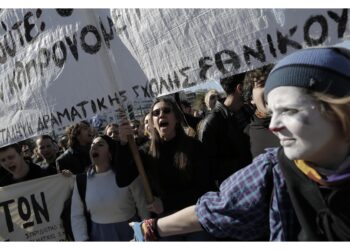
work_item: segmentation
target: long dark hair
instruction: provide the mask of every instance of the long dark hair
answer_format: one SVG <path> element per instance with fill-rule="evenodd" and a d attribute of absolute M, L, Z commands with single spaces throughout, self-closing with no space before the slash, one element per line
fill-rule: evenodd
<path fill-rule="evenodd" d="M 155 100 L 151 107 L 151 112 L 156 104 L 162 102 L 166 103 L 171 109 L 174 114 L 176 119 L 176 123 L 175 130 L 177 141 L 177 152 L 175 153 L 174 160 L 175 165 L 180 169 L 185 169 L 188 164 L 188 155 L 189 157 L 188 149 L 188 145 L 187 141 L 189 140 L 189 136 L 186 135 L 184 128 L 185 124 L 184 120 L 184 116 L 176 102 L 169 98 L 160 98 Z M 160 155 L 161 139 L 153 123 L 152 112 L 150 122 L 152 124 L 151 135 L 151 141 L 149 150 L 149 154 L 156 159 L 159 159 Z"/>

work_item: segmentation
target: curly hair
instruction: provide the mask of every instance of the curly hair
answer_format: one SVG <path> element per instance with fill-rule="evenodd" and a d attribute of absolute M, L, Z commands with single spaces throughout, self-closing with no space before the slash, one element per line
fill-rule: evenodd
<path fill-rule="evenodd" d="M 66 132 L 68 139 L 68 146 L 70 147 L 74 147 L 78 145 L 79 145 L 78 139 L 77 138 L 80 134 L 81 131 L 84 126 L 89 126 L 90 128 L 90 124 L 86 121 L 80 121 L 80 122 L 73 125 L 67 128 Z"/>

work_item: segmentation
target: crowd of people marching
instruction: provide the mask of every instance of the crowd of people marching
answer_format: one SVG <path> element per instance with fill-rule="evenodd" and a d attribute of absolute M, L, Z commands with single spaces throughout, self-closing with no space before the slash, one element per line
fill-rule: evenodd
<path fill-rule="evenodd" d="M 226 94 L 224 98 L 214 90 L 208 91 L 203 100 L 203 109 L 193 110 L 190 103 L 186 101 L 178 102 L 169 97 L 156 98 L 148 114 L 140 121 L 123 118 L 117 123 L 108 124 L 100 134 L 85 120 L 68 127 L 64 136 L 57 142 L 50 135 L 42 135 L 35 139 L 35 149 L 28 143 L 11 144 L 0 149 L 0 187 L 53 174 L 75 175 L 76 179 L 72 193 L 69 220 L 64 222 L 68 240 L 83 241 L 129 241 L 133 239 L 143 241 L 248 241 L 297 241 L 350 240 L 350 122 L 350 49 L 338 47 L 302 49 L 287 56 L 276 64 L 221 79 L 220 83 Z M 146 198 L 144 184 L 128 142 L 130 137 L 134 137 L 152 194 L 152 201 Z"/>

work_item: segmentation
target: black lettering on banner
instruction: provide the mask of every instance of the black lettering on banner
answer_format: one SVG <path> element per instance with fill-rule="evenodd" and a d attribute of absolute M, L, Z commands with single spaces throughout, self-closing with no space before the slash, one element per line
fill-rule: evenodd
<path fill-rule="evenodd" d="M 15 71 L 12 71 L 12 78 L 9 77 L 11 77 L 9 73 L 7 76 L 8 82 L 10 89 L 11 96 L 12 95 L 14 95 L 14 88 L 17 92 L 18 91 L 17 86 L 15 83 Z"/>
<path fill-rule="evenodd" d="M 101 31 L 102 29 L 102 34 L 104 38 L 105 43 L 108 49 L 110 49 L 110 41 L 114 39 L 114 34 L 113 32 L 114 26 L 113 22 L 111 18 L 107 16 L 107 19 L 109 27 L 109 33 L 107 33 L 105 28 L 102 22 L 100 17 L 99 16 Z"/>
<path fill-rule="evenodd" d="M 73 108 L 72 106 L 71 111 L 71 118 L 73 122 L 75 121 L 75 117 L 77 116 L 81 119 L 82 119 L 81 115 L 79 113 L 74 106 Z"/>
<path fill-rule="evenodd" d="M 153 96 L 157 96 L 160 92 L 157 80 L 154 78 L 153 78 L 149 81 L 148 85 L 149 85 L 150 92 L 153 93 Z"/>
<path fill-rule="evenodd" d="M 22 90 L 23 87 L 27 86 L 27 80 L 25 72 L 25 68 L 22 63 L 23 62 L 16 62 L 15 64 L 15 68 L 17 72 L 17 86 L 16 90 Z M 16 84 L 14 81 L 13 83 L 16 85 Z"/>
<path fill-rule="evenodd" d="M 111 106 L 113 107 L 114 105 L 114 101 L 116 104 L 117 105 L 120 103 L 118 98 L 117 93 L 114 93 L 114 97 L 109 95 L 108 94 L 108 98 L 110 105 Z M 95 111 L 94 113 L 96 113 Z M 95 109 L 96 111 L 96 108 Z"/>
<path fill-rule="evenodd" d="M 97 98 L 97 104 L 100 111 L 102 111 L 102 109 L 107 109 L 107 108 L 104 103 L 104 97 L 102 97 L 102 99 Z"/>
<path fill-rule="evenodd" d="M 326 18 L 321 15 L 316 15 L 318 16 L 311 16 L 306 22 L 304 26 L 304 39 L 307 45 L 310 46 L 315 46 L 323 43 L 326 39 L 328 35 L 328 26 Z M 322 32 L 319 38 L 315 38 L 315 39 L 310 37 L 310 30 L 311 26 L 315 23 L 317 23 L 320 25 Z"/>
<path fill-rule="evenodd" d="M 54 115 L 52 112 L 50 118 L 51 116 L 51 125 L 53 126 L 58 125 L 56 126 L 60 126 L 60 124 L 58 120 Z"/>
<path fill-rule="evenodd" d="M 143 96 L 145 97 L 149 97 L 150 99 L 151 96 L 148 90 L 148 85 L 146 81 L 146 86 L 145 87 L 141 85 L 142 86 L 140 86 L 143 92 Z"/>
<path fill-rule="evenodd" d="M 233 68 L 236 70 L 240 68 L 241 64 L 240 63 L 240 59 L 238 55 L 233 51 L 229 50 L 223 50 L 215 54 L 215 61 L 216 65 L 219 70 L 223 75 L 233 70 Z M 231 65 L 231 68 L 228 70 L 226 69 L 224 65 Z M 226 55 L 230 58 L 223 60 L 222 58 L 223 55 Z"/>
<path fill-rule="evenodd" d="M 256 46 L 257 50 L 255 50 L 245 45 L 243 47 L 245 61 L 248 66 L 251 64 L 250 57 L 251 56 L 255 58 L 261 62 L 265 62 L 266 60 L 266 58 L 265 53 L 261 42 L 258 38 L 256 41 Z"/>
<path fill-rule="evenodd" d="M 276 47 L 275 49 L 272 38 L 270 34 L 267 34 L 267 40 L 269 45 L 269 49 L 272 56 L 275 58 L 277 57 L 276 51 Z"/>
<path fill-rule="evenodd" d="M 25 86 L 27 86 L 27 80 L 24 67 L 22 63 L 23 62 L 16 62 L 15 65 L 15 70 L 14 72 L 17 72 L 17 76 L 16 81 L 17 79 L 17 85 L 15 81 L 13 81 L 13 84 L 16 85 L 16 90 L 23 90 L 21 89 Z M 13 74 L 16 75 L 15 73 Z M 22 81 L 21 79 L 22 77 Z"/>
<path fill-rule="evenodd" d="M 191 68 L 189 67 L 185 67 L 179 70 L 179 71 L 182 76 L 185 76 L 185 78 L 182 84 L 182 86 L 186 88 L 187 87 L 189 87 L 195 84 L 195 82 L 191 82 L 190 84 L 189 79 L 189 77 L 185 72 L 189 70 Z"/>
<path fill-rule="evenodd" d="M 72 37 L 65 36 L 65 39 L 68 46 L 69 47 L 72 54 L 76 61 L 78 61 L 78 53 L 77 44 L 76 33 L 74 33 L 73 36 L 73 42 L 71 38 Z"/>
<path fill-rule="evenodd" d="M 81 45 L 82 47 L 85 52 L 89 54 L 94 54 L 98 52 L 100 50 L 101 46 L 101 36 L 100 36 L 96 27 L 92 25 L 88 25 L 84 27 L 83 27 L 81 31 L 81 37 L 80 35 Z M 88 33 L 90 33 L 94 35 L 96 40 L 96 44 L 92 45 L 87 44 L 85 40 Z"/>
<path fill-rule="evenodd" d="M 31 60 L 30 61 L 26 63 L 25 70 L 26 68 L 26 74 L 28 79 L 28 83 L 30 83 L 31 82 L 30 71 L 33 67 L 35 74 L 36 76 L 37 74 L 37 70 L 36 61 L 33 59 Z"/>
<path fill-rule="evenodd" d="M 71 122 L 70 114 L 69 113 L 67 109 L 64 109 L 63 113 L 57 112 L 57 117 L 59 121 L 60 125 L 62 122 L 61 117 L 64 118 L 65 118 L 69 121 Z"/>
<path fill-rule="evenodd" d="M 37 131 L 39 132 L 43 130 L 47 129 L 46 123 L 45 125 L 44 123 L 40 117 L 38 119 Z"/>
<path fill-rule="evenodd" d="M 172 72 L 174 73 L 174 79 L 172 79 L 170 74 L 168 74 L 168 79 L 169 83 L 172 87 L 173 89 L 176 88 L 180 88 L 180 81 L 178 76 L 176 72 L 177 71 Z M 188 81 L 188 76 L 187 79 Z"/>
<path fill-rule="evenodd" d="M 37 131 L 39 132 L 43 130 L 48 129 L 48 125 L 51 119 L 49 115 L 43 115 L 42 119 L 40 116 L 38 119 Z"/>
<path fill-rule="evenodd" d="M 341 16 L 338 16 L 335 12 L 331 11 L 327 11 L 327 13 L 331 19 L 332 18 L 338 25 L 338 30 L 337 28 L 338 34 L 338 38 L 343 38 L 347 23 L 348 19 L 348 9 L 343 9 L 342 12 Z"/>
<path fill-rule="evenodd" d="M 33 13 L 29 11 L 29 12 L 26 13 L 24 17 L 24 21 L 25 37 L 27 42 L 30 43 L 38 37 L 39 33 L 39 32 L 33 36 L 32 37 L 31 33 L 35 26 L 35 24 L 31 23 L 30 20 L 33 15 Z"/>
<path fill-rule="evenodd" d="M 37 9 L 36 13 L 36 17 L 39 18 L 41 16 L 42 12 L 42 10 L 41 9 Z M 43 21 L 40 26 L 40 30 L 43 31 L 45 30 L 45 24 Z"/>
<path fill-rule="evenodd" d="M 122 99 L 121 98 L 121 102 L 126 102 L 127 100 L 126 91 L 124 90 L 120 91 L 119 90 L 119 95 Z"/>
<path fill-rule="evenodd" d="M 26 198 L 22 197 L 19 197 L 17 203 L 18 209 L 18 213 L 22 220 L 25 221 L 26 221 L 23 225 L 23 228 L 26 228 L 30 227 L 34 225 L 34 221 L 28 221 L 30 219 L 31 215 L 31 210 L 29 202 Z"/>
<path fill-rule="evenodd" d="M 0 84 L 0 98 L 3 103 L 4 101 L 4 91 L 3 90 L 4 84 Z"/>
<path fill-rule="evenodd" d="M 23 48 L 24 46 L 24 39 L 22 34 L 20 28 L 23 23 L 23 21 L 19 21 L 17 22 L 12 26 L 12 30 L 14 31 L 18 31 L 17 32 L 19 38 L 20 44 Z"/>
<path fill-rule="evenodd" d="M 68 17 L 72 15 L 74 9 L 56 9 L 56 11 L 60 16 L 64 17 Z"/>
<path fill-rule="evenodd" d="M 138 91 L 136 90 L 140 87 L 137 85 L 133 86 L 132 88 L 136 96 L 136 98 L 139 97 Z"/>
<path fill-rule="evenodd" d="M 85 105 L 89 103 L 88 101 L 83 101 L 77 104 L 77 105 L 79 108 L 80 106 L 83 113 L 84 118 L 88 117 L 87 116 L 85 108 Z"/>
<path fill-rule="evenodd" d="M 41 76 L 44 76 L 43 69 L 48 67 L 50 60 L 50 51 L 48 49 L 44 48 L 43 48 L 39 50 L 38 54 L 38 58 L 40 70 Z M 42 61 L 41 58 L 43 58 L 43 56 L 45 61 Z"/>
<path fill-rule="evenodd" d="M 212 61 L 212 58 L 210 57 L 202 57 L 201 59 L 200 57 L 199 63 L 200 71 L 199 75 L 201 80 L 205 80 L 207 79 L 206 74 L 209 68 L 213 66 L 212 64 L 208 64 L 205 62 L 210 61 Z"/>
<path fill-rule="evenodd" d="M 297 26 L 295 26 L 289 30 L 289 35 L 283 35 L 281 32 L 277 31 L 277 35 L 278 49 L 279 49 L 281 54 L 285 54 L 287 51 L 287 46 L 290 46 L 296 49 L 300 49 L 303 47 L 299 43 L 293 40 L 289 39 L 289 36 L 291 36 L 293 36 L 297 29 Z"/>
<path fill-rule="evenodd" d="M 13 222 L 12 219 L 10 211 L 9 206 L 10 203 L 14 203 L 15 201 L 16 200 L 12 199 L 0 203 L 0 207 L 3 207 L 3 210 L 5 215 L 6 223 L 8 231 L 9 232 L 13 232 L 14 230 Z"/>
<path fill-rule="evenodd" d="M 7 60 L 7 55 L 4 47 L 2 43 L 0 41 L 0 49 L 1 53 L 0 58 L 0 64 L 4 64 Z"/>
<path fill-rule="evenodd" d="M 11 31 L 10 31 L 4 35 L 4 44 L 6 51 L 9 56 L 14 57 L 16 53 L 16 44 L 15 42 Z M 10 36 L 12 44 L 10 49 L 10 45 L 8 39 L 8 35 Z"/>
<path fill-rule="evenodd" d="M 34 195 L 33 193 L 31 196 L 31 200 L 35 217 L 37 224 L 42 224 L 42 222 L 43 222 L 41 217 L 40 214 L 45 218 L 48 223 L 49 221 L 49 213 L 46 202 L 44 193 L 42 192 L 40 192 L 41 200 L 41 205 L 39 204 Z"/>
<path fill-rule="evenodd" d="M 93 100 L 89 101 L 91 102 L 91 107 L 94 114 L 96 114 L 97 110 L 95 102 Z"/>
<path fill-rule="evenodd" d="M 65 62 L 67 57 L 67 53 L 66 48 L 63 42 L 61 41 L 59 41 L 55 43 L 52 48 L 52 57 L 57 67 L 62 68 Z M 59 46 L 62 56 L 60 59 L 56 52 L 58 47 Z"/>
<path fill-rule="evenodd" d="M 163 86 L 165 86 L 167 92 L 171 91 L 171 90 L 166 81 L 167 80 L 164 80 L 161 76 L 159 80 L 160 89 L 160 93 L 163 93 Z"/>

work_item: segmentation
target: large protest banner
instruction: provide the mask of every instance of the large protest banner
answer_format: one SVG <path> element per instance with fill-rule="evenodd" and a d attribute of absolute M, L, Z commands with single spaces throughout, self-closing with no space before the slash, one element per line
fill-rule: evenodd
<path fill-rule="evenodd" d="M 223 77 L 247 71 L 278 60 L 296 50 L 307 47 L 331 45 L 350 38 L 348 9 L 110 9 L 87 10 L 81 9 L 1 9 L 0 14 L 0 101 L 0 147 L 24 139 L 55 130 L 103 112 L 112 112 L 117 108 L 119 103 L 130 103 L 150 100 L 157 96 L 178 91 L 211 80 L 218 80 Z"/>
<path fill-rule="evenodd" d="M 64 202 L 70 194 L 73 184 L 74 177 L 65 177 L 60 174 L 55 175 L 11 185 L 4 187 L 0 187 L 0 241 L 58 241 L 65 240 L 65 233 L 61 222 L 60 215 L 62 211 Z"/>
<path fill-rule="evenodd" d="M 127 99 L 137 96 L 131 86 L 146 83 L 146 79 L 138 64 L 134 59 L 120 40 L 118 35 L 126 31 L 129 27 L 113 22 L 108 9 L 1 9 L 0 14 L 0 125 L 0 147 L 18 141 L 55 130 L 78 121 L 91 118 L 95 114 L 117 110 L 119 103 L 134 101 Z M 122 83 L 127 89 L 118 88 Z"/>
<path fill-rule="evenodd" d="M 218 80 L 223 77 L 254 69 L 269 63 L 273 63 L 290 53 L 301 48 L 330 45 L 349 39 L 350 33 L 348 14 L 348 9 L 112 9 L 112 17 L 121 25 L 129 28 L 119 35 L 119 37 L 137 60 L 148 79 L 148 85 L 143 87 L 152 96 L 164 95 L 211 80 Z"/>

